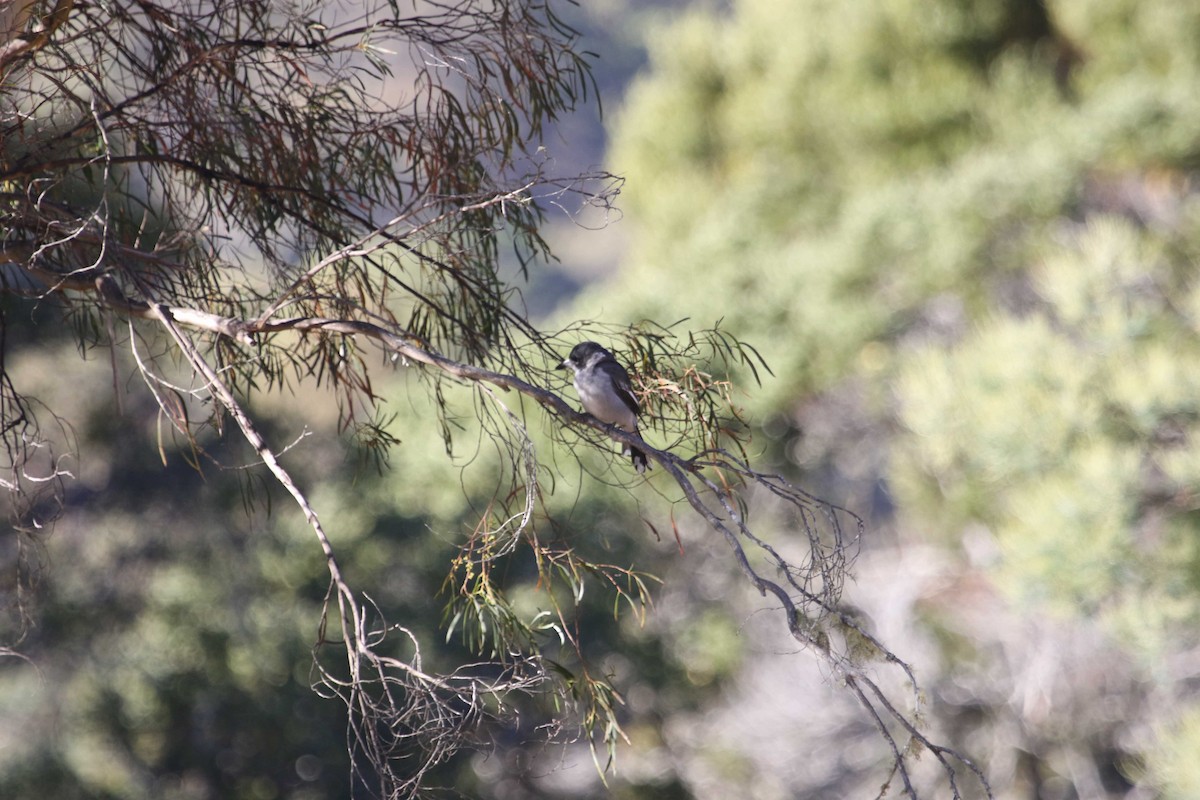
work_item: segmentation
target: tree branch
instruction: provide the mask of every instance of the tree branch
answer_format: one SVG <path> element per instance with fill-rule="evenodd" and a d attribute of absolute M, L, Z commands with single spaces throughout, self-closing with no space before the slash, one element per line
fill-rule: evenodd
<path fill-rule="evenodd" d="M 159 321 L 236 421 L 244 436 L 299 505 L 317 535 L 330 567 L 332 593 L 338 597 L 343 639 L 347 644 L 353 688 L 366 660 L 375 671 L 386 669 L 366 643 L 368 635 L 363 611 L 341 578 L 329 541 L 307 499 L 279 463 L 233 395 L 180 329 L 180 325 L 253 344 L 258 336 L 288 331 L 334 333 L 375 340 L 388 350 L 464 382 L 492 386 L 530 398 L 568 425 L 589 427 L 623 443 L 639 447 L 671 477 L 697 514 L 725 539 L 738 566 L 762 596 L 772 595 L 781 606 L 790 636 L 821 658 L 851 690 L 888 743 L 894 764 L 909 795 L 915 795 L 907 761 L 914 747 L 899 748 L 887 725 L 891 719 L 917 744 L 933 753 L 945 773 L 954 798 L 962 798 L 952 760 L 973 772 L 988 797 L 993 796 L 984 774 L 972 761 L 954 750 L 934 743 L 885 695 L 847 648 L 839 651 L 828 636 L 840 630 L 825 621 L 832 620 L 873 644 L 883 662 L 900 668 L 920 701 L 912 669 L 839 608 L 841 581 L 863 528 L 862 520 L 847 510 L 822 502 L 775 475 L 761 474 L 722 450 L 707 450 L 688 459 L 651 446 L 638 437 L 577 411 L 559 395 L 519 377 L 457 361 L 431 349 L 407 333 L 356 319 L 301 317 L 249 321 L 127 297 L 111 274 L 89 269 L 66 275 L 35 269 L 30 271 L 49 292 L 91 292 L 104 306 L 120 314 Z M 807 535 L 812 554 L 806 569 L 791 563 L 749 527 L 726 481 L 716 482 L 706 471 L 764 488 L 796 510 L 798 524 Z M 784 578 L 783 584 L 761 575 L 743 543 L 748 541 Z M 848 514 L 856 528 L 848 537 L 839 516 Z M 366 702 L 352 689 L 351 705 Z M 150 297 L 148 287 L 138 284 L 143 293 Z"/>

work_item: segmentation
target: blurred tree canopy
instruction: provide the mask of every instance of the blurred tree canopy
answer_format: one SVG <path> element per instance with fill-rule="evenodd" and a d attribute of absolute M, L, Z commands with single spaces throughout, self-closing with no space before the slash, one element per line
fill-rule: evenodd
<path fill-rule="evenodd" d="M 0 758 L 4 793 L 82 797 L 414 796 L 439 785 L 463 794 L 520 792 L 540 748 L 564 739 L 583 743 L 603 776 L 626 732 L 616 680 L 646 669 L 642 694 L 719 681 L 739 664 L 731 626 L 716 612 L 641 635 L 656 580 L 624 540 L 635 529 L 684 550 L 678 512 L 687 511 L 721 546 L 725 563 L 773 606 L 782 632 L 842 682 L 874 735 L 879 755 L 867 767 L 915 794 L 917 784 L 985 787 L 986 779 L 961 752 L 938 744 L 917 725 L 921 709 L 911 670 L 839 604 L 863 528 L 859 517 L 747 462 L 748 430 L 728 374 L 766 372 L 759 352 L 720 327 L 582 322 L 544 331 L 525 312 L 520 289 L 550 254 L 540 228 L 551 209 L 608 208 L 620 182 L 606 173 L 558 175 L 542 141 L 553 122 L 594 97 L 595 86 L 576 32 L 550 4 L 533 0 L 357 5 L 230 0 L 93 4 L 65 1 L 0 5 L 0 432 L 8 532 L 3 538 L 5 701 L 20 722 Z M 600 338 L 633 367 L 656 471 L 648 483 L 618 470 L 607 440 L 634 440 L 567 404 L 554 369 L 573 342 Z M 489 788 L 488 767 L 467 763 L 472 749 L 519 761 Z M 760 534 L 747 515 L 751 495 L 771 499 L 773 535 Z M 601 488 L 651 493 L 637 513 Z M 875 659 L 897 673 L 888 684 L 861 666 Z M 266 515 L 284 499 L 305 525 Z M 914 773 L 919 752 L 930 753 L 938 776 Z M 650 781 L 679 791 L 680 774 Z M 58 547 L 46 535 L 61 514 Z"/>
<path fill-rule="evenodd" d="M 1195 792 L 1194 625 L 1199 605 L 1194 461 L 1200 415 L 1197 278 L 1200 213 L 1195 173 L 1200 157 L 1200 7 L 1177 2 L 875 1 L 851 4 L 743 0 L 724 12 L 698 8 L 663 21 L 647 38 L 651 67 L 633 84 L 619 116 L 611 158 L 629 177 L 626 207 L 635 226 L 623 274 L 579 303 L 633 319 L 683 306 L 758 344 L 780 379 L 746 402 L 765 420 L 768 447 L 801 470 L 861 489 L 902 542 L 956 552 L 950 585 L 993 587 L 1039 631 L 1066 625 L 1044 643 L 1013 635 L 994 618 L 988 631 L 961 620 L 972 606 L 955 593 L 917 613 L 938 645 L 935 707 L 961 724 L 955 740 L 978 741 L 998 796 L 1192 796 Z M 1108 684 L 1071 673 L 1074 649 L 1092 624 L 1115 649 Z M 1038 681 L 1011 659 L 1016 651 L 1038 659 L 1039 647 L 1062 651 Z M 1050 713 L 1004 705 L 1002 686 L 1026 698 L 1044 690 Z"/>
<path fill-rule="evenodd" d="M 1062 215 L 1081 212 L 1126 177 L 1152 170 L 1165 177 L 1194 163 L 1198 103 L 1194 96 L 1196 12 L 1174 3 L 939 3 L 868 2 L 849 10 L 821 2 L 737 2 L 732 17 L 693 11 L 649 37 L 671 45 L 650 48 L 652 69 L 633 86 L 617 127 L 612 158 L 633 176 L 625 204 L 639 228 L 619 307 L 631 316 L 652 315 L 682 297 L 758 343 L 782 379 L 760 402 L 770 404 L 823 387 L 846 372 L 848 363 L 930 321 L 930 298 L 943 297 L 980 311 L 1023 271 Z"/>

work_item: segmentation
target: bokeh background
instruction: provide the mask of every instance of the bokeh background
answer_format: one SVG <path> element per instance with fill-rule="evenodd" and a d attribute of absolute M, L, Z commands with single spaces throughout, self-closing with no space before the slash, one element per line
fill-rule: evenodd
<path fill-rule="evenodd" d="M 626 178 L 618 214 L 556 216 L 549 233 L 560 260 L 532 272 L 523 293 L 535 318 L 551 328 L 579 318 L 723 326 L 758 347 L 774 375 L 738 375 L 756 461 L 868 520 L 846 605 L 917 671 L 930 735 L 973 756 L 1001 799 L 1200 798 L 1200 457 L 1195 450 L 1200 423 L 1200 4 L 1175 0 L 734 0 L 728 3 L 591 1 L 571 12 L 594 61 L 604 112 L 565 119 L 545 149 L 564 175 L 599 165 Z M 343 709 L 309 690 L 314 625 L 326 587 L 322 557 L 303 522 L 258 475 L 195 469 L 161 437 L 151 396 L 131 385 L 115 391 L 109 355 L 14 326 L 9 367 L 49 406 L 76 422 L 77 461 L 64 515 L 44 544 L 25 660 L 0 662 L 0 798 L 348 798 Z M 436 781 L 448 795 L 484 798 L 873 798 L 886 779 L 886 753 L 868 718 L 768 615 L 704 527 L 679 520 L 683 549 L 643 523 L 662 511 L 653 490 L 616 491 L 566 474 L 551 500 L 582 553 L 660 576 L 646 620 L 616 619 L 600 597 L 581 622 L 592 629 L 591 654 L 622 694 L 626 743 L 603 784 L 585 743 L 549 744 L 522 727 L 443 765 Z M 383 472 L 363 467 L 336 436 L 332 401 L 304 389 L 256 403 L 277 442 L 309 434 L 287 455 L 330 527 L 352 581 L 428 643 L 431 668 L 469 657 L 445 637 L 439 589 L 456 547 L 490 488 L 487 452 L 446 454 L 426 401 L 396 374 L 389 389 L 392 430 L 402 443 Z M 537 605 L 532 575 L 513 572 L 508 591 Z M 248 461 L 235 443 L 212 441 L 215 455 Z"/>

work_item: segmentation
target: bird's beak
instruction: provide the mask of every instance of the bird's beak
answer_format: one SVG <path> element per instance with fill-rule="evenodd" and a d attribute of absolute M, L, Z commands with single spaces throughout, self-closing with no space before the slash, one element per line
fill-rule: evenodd
<path fill-rule="evenodd" d="M 569 368 L 568 360 L 565 360 L 559 364 L 555 369 L 561 370 Z"/>

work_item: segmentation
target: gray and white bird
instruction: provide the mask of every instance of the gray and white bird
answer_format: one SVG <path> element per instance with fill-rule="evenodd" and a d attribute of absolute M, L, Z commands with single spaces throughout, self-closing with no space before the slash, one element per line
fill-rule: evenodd
<path fill-rule="evenodd" d="M 614 425 L 630 433 L 638 434 L 637 419 L 639 408 L 628 373 L 605 348 L 595 342 L 587 341 L 575 346 L 568 357 L 559 365 L 558 369 L 570 369 L 574 374 L 574 384 L 585 411 L 605 423 Z M 623 454 L 630 455 L 633 464 L 639 473 L 644 473 L 649 466 L 645 452 L 635 447 L 623 445 Z"/>

